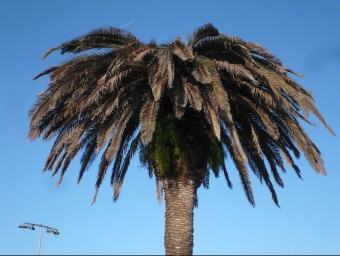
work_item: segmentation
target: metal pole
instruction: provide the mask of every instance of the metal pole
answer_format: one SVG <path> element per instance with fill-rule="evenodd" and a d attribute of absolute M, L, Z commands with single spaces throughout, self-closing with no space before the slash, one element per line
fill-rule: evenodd
<path fill-rule="evenodd" d="M 38 255 L 40 256 L 41 246 L 42 231 L 42 226 L 40 223 L 40 233 L 38 247 Z"/>

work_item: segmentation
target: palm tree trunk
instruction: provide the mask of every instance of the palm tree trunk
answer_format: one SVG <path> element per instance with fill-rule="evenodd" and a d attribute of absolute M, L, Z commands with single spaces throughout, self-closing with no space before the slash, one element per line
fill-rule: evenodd
<path fill-rule="evenodd" d="M 165 227 L 165 245 L 166 255 L 192 255 L 193 251 L 193 218 L 194 214 L 193 210 L 195 201 L 197 185 L 194 181 L 190 180 L 183 182 L 171 179 L 165 179 L 163 184 L 165 195 L 166 211 L 165 216 L 166 220 Z"/>

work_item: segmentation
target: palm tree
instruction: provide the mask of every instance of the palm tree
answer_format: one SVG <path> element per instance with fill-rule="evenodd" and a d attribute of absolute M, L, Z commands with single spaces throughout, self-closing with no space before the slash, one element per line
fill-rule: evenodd
<path fill-rule="evenodd" d="M 144 43 L 127 31 L 111 27 L 98 29 L 49 50 L 44 57 L 55 51 L 76 54 L 72 59 L 44 71 L 33 79 L 50 74 L 50 82 L 47 89 L 39 95 L 30 112 L 30 123 L 29 138 L 33 140 L 41 136 L 43 140 L 56 139 L 43 169 L 52 171 L 52 176 L 60 172 L 59 185 L 72 159 L 81 151 L 81 164 L 78 182 L 96 157 L 101 153 L 94 202 L 109 166 L 111 170 L 111 184 L 114 188 L 113 200 L 118 198 L 125 175 L 132 157 L 138 151 L 142 165 L 148 169 L 150 176 L 155 175 L 160 200 L 165 192 L 166 211 L 165 246 L 167 254 L 193 254 L 193 207 L 198 204 L 196 191 L 202 185 L 208 188 L 210 171 L 216 176 L 222 171 L 230 188 L 232 186 L 225 163 L 228 154 L 233 161 L 250 204 L 255 205 L 249 174 L 249 169 L 268 187 L 275 204 L 279 205 L 272 181 L 283 187 L 278 168 L 285 173 L 285 163 L 293 168 L 300 178 L 300 170 L 293 159 L 299 158 L 301 150 L 316 172 L 326 174 L 320 152 L 301 126 L 299 120 L 312 124 L 307 118 L 310 112 L 314 113 L 330 132 L 334 134 L 314 105 L 312 94 L 294 81 L 288 74 L 299 75 L 285 66 L 265 48 L 219 32 L 212 24 L 206 24 L 195 31 L 186 43 L 180 38 L 166 44 Z"/>

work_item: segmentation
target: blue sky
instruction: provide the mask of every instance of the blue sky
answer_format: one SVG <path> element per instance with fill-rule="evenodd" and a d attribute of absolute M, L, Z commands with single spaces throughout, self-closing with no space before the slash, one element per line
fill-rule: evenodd
<path fill-rule="evenodd" d="M 339 108 L 340 86 L 339 82 L 340 64 L 340 2 L 328 0 L 244 1 L 201 1 L 151 1 L 75 0 L 47 1 L 1 0 L 0 5 L 0 22 L 1 26 L 0 47 L 1 64 L 0 73 L 0 142 L 0 199 L 1 211 L 0 254 L 37 254 L 39 232 L 16 228 L 23 222 L 40 223 L 60 229 L 59 239 L 44 232 L 42 240 L 42 254 L 164 254 L 164 204 L 158 205 L 154 178 L 149 180 L 147 171 L 141 168 L 137 158 L 133 162 L 126 176 L 121 195 L 116 203 L 112 203 L 112 189 L 107 178 L 104 183 L 95 205 L 91 206 L 97 169 L 95 163 L 85 175 L 80 185 L 76 185 L 79 166 L 78 158 L 71 164 L 60 187 L 56 187 L 57 178 L 51 178 L 49 173 L 41 174 L 42 168 L 52 142 L 28 142 L 27 135 L 29 121 L 28 112 L 37 94 L 45 89 L 48 82 L 46 77 L 33 82 L 32 78 L 42 70 L 67 58 L 54 53 L 43 61 L 41 57 L 46 50 L 95 28 L 107 26 L 124 27 L 146 42 L 153 38 L 159 43 L 170 41 L 180 35 L 184 38 L 200 25 L 211 22 L 221 31 L 264 46 L 281 59 L 285 65 L 306 76 L 296 80 L 313 93 L 317 106 L 335 132 L 340 135 Z M 211 178 L 209 190 L 199 189 L 199 207 L 195 211 L 194 237 L 195 241 L 194 254 L 340 254 L 340 183 L 339 160 L 340 144 L 339 139 L 331 136 L 315 117 L 311 115 L 311 120 L 316 122 L 316 127 L 304 126 L 322 153 L 328 173 L 326 177 L 315 173 L 303 157 L 299 162 L 304 181 L 299 180 L 292 169 L 282 175 L 285 185 L 285 189 L 277 188 L 281 209 L 277 208 L 272 201 L 268 189 L 252 176 L 256 205 L 255 209 L 248 204 L 232 163 L 227 161 L 235 189 L 229 190 L 224 179 Z"/>

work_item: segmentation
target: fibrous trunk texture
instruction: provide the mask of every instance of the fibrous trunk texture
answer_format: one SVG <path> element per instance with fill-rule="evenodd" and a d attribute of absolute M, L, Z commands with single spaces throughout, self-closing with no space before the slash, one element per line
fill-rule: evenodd
<path fill-rule="evenodd" d="M 194 181 L 190 180 L 184 182 L 182 181 L 165 179 L 163 184 L 165 193 L 166 211 L 165 216 L 166 220 L 165 227 L 165 245 L 166 255 L 192 255 L 193 251 L 193 228 L 194 206 L 197 186 Z"/>

